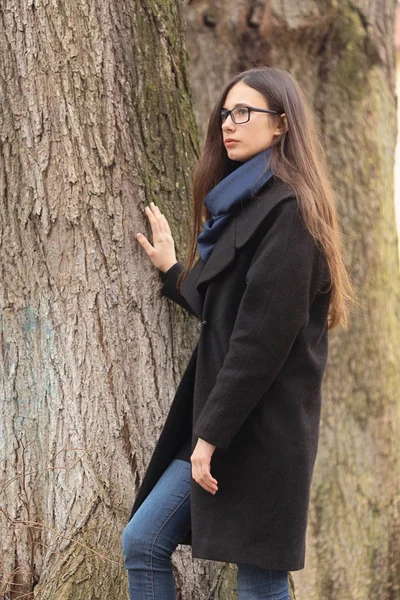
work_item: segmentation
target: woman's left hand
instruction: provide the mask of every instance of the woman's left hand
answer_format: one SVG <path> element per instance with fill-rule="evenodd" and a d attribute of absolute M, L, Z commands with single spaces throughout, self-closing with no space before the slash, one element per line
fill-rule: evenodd
<path fill-rule="evenodd" d="M 207 491 L 214 494 L 218 491 L 218 483 L 216 479 L 212 477 L 210 470 L 211 457 L 216 447 L 215 446 L 200 438 L 199 437 L 197 443 L 190 458 L 192 467 L 192 478 Z"/>

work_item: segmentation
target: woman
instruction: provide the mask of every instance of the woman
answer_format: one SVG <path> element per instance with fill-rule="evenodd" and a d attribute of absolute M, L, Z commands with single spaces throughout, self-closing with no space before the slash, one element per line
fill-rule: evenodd
<path fill-rule="evenodd" d="M 155 267 L 162 271 L 162 293 L 202 320 L 199 339 L 182 378 L 134 504 L 122 541 L 132 600 L 169 600 L 177 597 L 170 556 L 179 543 L 192 545 L 192 557 L 237 563 L 238 600 L 273 599 L 288 600 L 288 571 L 304 568 L 305 540 L 311 480 L 317 450 L 321 400 L 321 383 L 327 360 L 327 332 L 338 324 L 348 327 L 347 312 L 355 294 L 341 256 L 342 246 L 328 173 L 310 110 L 300 88 L 289 73 L 275 68 L 254 68 L 236 75 L 226 86 L 211 115 L 205 145 L 194 174 L 192 246 L 185 265 L 177 260 L 168 222 L 153 203 L 145 209 L 152 228 L 153 245 L 140 233 L 137 237 Z M 200 257 L 193 267 L 197 248 Z"/>

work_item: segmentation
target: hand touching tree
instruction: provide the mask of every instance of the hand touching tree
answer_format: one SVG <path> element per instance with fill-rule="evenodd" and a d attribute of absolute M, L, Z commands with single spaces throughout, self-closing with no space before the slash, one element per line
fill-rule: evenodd
<path fill-rule="evenodd" d="M 177 262 L 174 242 L 168 222 L 166 218 L 155 205 L 152 201 L 150 207 L 146 206 L 145 211 L 151 225 L 153 238 L 153 245 L 151 245 L 147 238 L 140 232 L 137 233 L 136 238 L 145 250 L 153 265 L 161 271 L 165 272 Z"/>

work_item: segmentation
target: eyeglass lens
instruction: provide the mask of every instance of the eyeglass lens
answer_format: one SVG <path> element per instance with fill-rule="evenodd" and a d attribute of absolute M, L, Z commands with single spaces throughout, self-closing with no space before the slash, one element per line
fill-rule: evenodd
<path fill-rule="evenodd" d="M 237 124 L 246 123 L 249 119 L 249 111 L 248 107 L 237 107 L 230 112 L 233 122 Z M 223 124 L 226 121 L 229 111 L 221 111 L 221 120 Z"/>

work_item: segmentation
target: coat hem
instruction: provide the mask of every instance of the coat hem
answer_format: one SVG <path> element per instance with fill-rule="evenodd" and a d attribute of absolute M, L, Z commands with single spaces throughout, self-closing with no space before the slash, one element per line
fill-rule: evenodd
<path fill-rule="evenodd" d="M 192 546 L 192 557 L 197 558 L 228 563 L 241 564 L 245 564 L 271 570 L 298 571 L 304 569 L 305 562 L 300 560 L 291 562 L 280 561 L 275 558 L 267 557 L 262 558 L 258 556 L 248 554 L 244 557 L 243 547 L 234 547 L 230 546 L 229 548 L 211 545 L 208 540 L 203 543 L 196 540 L 195 548 Z"/>

